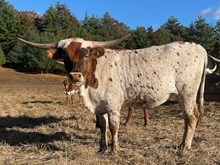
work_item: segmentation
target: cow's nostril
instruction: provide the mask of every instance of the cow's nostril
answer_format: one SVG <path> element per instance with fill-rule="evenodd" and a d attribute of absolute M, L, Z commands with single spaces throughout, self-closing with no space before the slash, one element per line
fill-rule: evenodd
<path fill-rule="evenodd" d="M 77 74 L 79 75 L 76 77 L 81 78 L 81 74 Z"/>

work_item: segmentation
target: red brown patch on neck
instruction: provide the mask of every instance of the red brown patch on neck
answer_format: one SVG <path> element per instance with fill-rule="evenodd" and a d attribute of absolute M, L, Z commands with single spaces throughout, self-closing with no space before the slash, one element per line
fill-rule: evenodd
<path fill-rule="evenodd" d="M 89 59 L 88 64 L 86 67 L 86 82 L 85 87 L 91 86 L 92 88 L 97 89 L 98 87 L 98 81 L 95 76 L 95 74 L 94 74 L 96 69 L 97 61 L 96 59 Z"/>
<path fill-rule="evenodd" d="M 97 89 L 98 87 L 98 81 L 96 77 L 95 76 L 96 67 L 97 63 L 97 58 L 98 58 L 104 55 L 105 51 L 105 49 L 101 47 L 96 47 L 98 48 L 94 48 L 90 50 L 89 56 L 86 62 L 85 68 L 86 74 L 86 82 L 85 86 L 88 87 L 86 86 L 91 86 L 92 88 Z"/>

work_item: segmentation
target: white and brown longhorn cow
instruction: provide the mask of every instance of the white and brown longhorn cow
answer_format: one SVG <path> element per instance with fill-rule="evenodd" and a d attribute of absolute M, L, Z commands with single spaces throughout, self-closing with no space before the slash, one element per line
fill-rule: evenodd
<path fill-rule="evenodd" d="M 102 47 L 117 44 L 129 36 L 126 36 L 116 40 L 104 42 L 99 42 L 87 41 L 80 39 L 70 39 L 62 40 L 58 43 L 46 44 L 35 43 L 21 39 L 19 40 L 31 46 L 47 49 L 48 57 L 55 59 L 63 58 L 65 65 L 65 70 L 69 73 L 68 77 L 69 81 L 76 85 L 80 85 L 80 94 L 83 98 L 84 104 L 88 109 L 97 115 L 99 115 L 101 135 L 100 146 L 100 151 L 105 151 L 108 145 L 107 134 L 107 127 L 109 126 L 112 137 L 112 152 L 116 152 L 119 148 L 118 135 L 120 116 L 120 110 L 126 105 L 141 104 L 143 108 L 153 108 L 158 106 L 165 102 L 172 94 L 177 95 L 180 108 L 184 115 L 185 128 L 182 141 L 179 147 L 183 154 L 190 148 L 198 120 L 203 111 L 204 91 L 207 62 L 207 53 L 203 47 L 195 43 L 181 42 L 174 42 L 166 45 L 156 46 L 135 50 L 117 50 L 105 49 Z M 196 103 L 198 91 L 200 93 L 198 101 L 198 109 Z"/>
<path fill-rule="evenodd" d="M 74 94 L 78 93 L 79 89 L 80 88 L 67 80 L 69 79 L 67 79 L 63 81 L 64 88 L 65 90 L 67 104 L 69 99 L 70 97 L 70 99 L 73 104 L 73 98 Z M 81 98 L 79 95 L 79 101 L 81 104 Z"/>

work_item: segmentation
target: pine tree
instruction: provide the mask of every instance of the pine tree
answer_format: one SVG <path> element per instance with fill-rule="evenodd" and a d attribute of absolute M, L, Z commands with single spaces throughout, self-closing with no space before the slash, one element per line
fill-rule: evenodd
<path fill-rule="evenodd" d="M 33 70 L 46 71 L 48 72 L 53 70 L 54 69 L 58 68 L 58 66 L 55 61 L 52 60 L 46 57 L 45 52 L 45 50 L 43 50 L 27 46 L 27 45 L 20 42 L 17 42 L 14 47 L 9 53 L 7 57 L 7 65 L 12 67 L 23 68 L 27 70 Z M 50 33 L 39 33 L 36 31 L 32 32 L 27 32 L 24 37 L 25 38 L 28 40 L 35 42 L 40 42 L 42 41 L 46 43 L 51 41 L 52 40 L 56 40 L 54 35 L 53 35 Z"/>
<path fill-rule="evenodd" d="M 194 43 L 200 44 L 206 49 L 208 53 L 210 53 L 212 52 L 215 41 L 214 36 L 215 35 L 213 27 L 207 23 L 205 19 L 201 17 L 199 17 L 196 21 L 192 23 L 188 29 L 188 33 L 186 37 L 186 40 L 192 42 L 196 42 Z"/>
<path fill-rule="evenodd" d="M 0 65 L 1 67 L 4 63 L 5 64 L 6 61 L 4 53 L 1 47 L 0 48 Z"/>
<path fill-rule="evenodd" d="M 148 37 L 148 33 L 146 29 L 144 28 L 146 27 L 137 27 L 136 30 L 133 31 L 128 43 L 127 43 L 126 47 L 129 47 L 131 49 L 138 49 L 148 47 L 150 45 L 150 41 Z"/>
<path fill-rule="evenodd" d="M 154 35 L 152 43 L 152 45 L 159 45 L 166 44 L 172 41 L 170 39 L 170 35 L 171 35 L 169 30 L 164 28 L 161 28 L 155 32 Z"/>
<path fill-rule="evenodd" d="M 186 33 L 186 28 L 183 27 L 178 20 L 179 19 L 177 19 L 174 17 L 170 17 L 167 22 L 163 25 L 162 24 L 161 28 L 165 28 L 165 29 L 169 30 L 170 36 L 170 40 L 171 42 L 176 41 L 181 41 L 185 40 L 183 39 Z"/>
<path fill-rule="evenodd" d="M 61 39 L 63 38 L 67 38 L 75 36 L 75 31 L 79 23 L 75 16 L 73 15 L 65 4 L 60 4 L 59 2 L 54 6 L 56 7 L 50 6 L 50 7 L 45 13 L 43 16 L 43 31 L 48 32 L 50 32 L 57 36 Z"/>
<path fill-rule="evenodd" d="M 33 32 L 38 31 L 37 21 L 42 18 L 41 17 L 41 16 L 35 12 L 31 11 L 20 11 L 19 13 L 19 10 L 16 14 L 18 19 L 19 25 L 19 34 L 20 36 L 24 36 L 27 32 Z"/>
<path fill-rule="evenodd" d="M 15 10 L 12 5 L 10 5 L 4 0 L 0 0 L 0 43 L 3 50 L 6 56 L 8 56 L 7 55 L 14 45 L 16 41 L 16 36 L 18 32 L 18 20 L 15 13 Z"/>
<path fill-rule="evenodd" d="M 214 28 L 215 36 L 214 34 L 215 40 L 215 42 L 213 50 L 211 54 L 214 56 L 216 56 L 218 59 L 220 56 L 220 20 L 218 20 Z"/>

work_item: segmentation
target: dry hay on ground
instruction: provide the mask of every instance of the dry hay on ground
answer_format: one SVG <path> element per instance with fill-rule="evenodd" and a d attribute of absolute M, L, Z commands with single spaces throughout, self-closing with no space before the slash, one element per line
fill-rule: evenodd
<path fill-rule="evenodd" d="M 167 104 L 150 111 L 150 124 L 146 129 L 143 125 L 143 110 L 135 110 L 130 124 L 126 127 L 123 125 L 120 126 L 119 138 L 121 148 L 117 156 L 113 156 L 109 153 L 102 154 L 98 153 L 100 133 L 95 127 L 95 119 L 94 115 L 79 104 L 78 97 L 75 97 L 75 104 L 66 103 L 62 81 L 66 78 L 61 76 L 55 76 L 35 75 L 16 72 L 12 70 L 4 70 L 4 72 L 0 72 L 0 138 L 0 164 L 58 164 L 71 164 L 75 165 L 80 164 L 136 164 L 153 164 L 196 164 L 204 165 L 209 164 L 220 164 L 220 103 L 205 103 L 205 115 L 202 122 L 198 127 L 193 141 L 192 148 L 187 156 L 183 157 L 178 156 L 176 149 L 182 138 L 183 128 L 183 124 L 182 115 L 177 104 Z M 123 123 L 127 114 L 127 110 L 122 110 L 121 123 Z"/>

